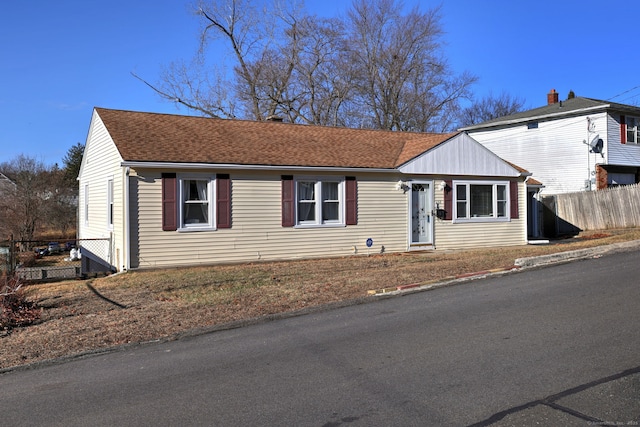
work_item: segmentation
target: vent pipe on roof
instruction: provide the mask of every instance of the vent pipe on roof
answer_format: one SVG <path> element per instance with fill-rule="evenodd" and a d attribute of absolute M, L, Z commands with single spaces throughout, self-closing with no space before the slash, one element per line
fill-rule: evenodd
<path fill-rule="evenodd" d="M 283 122 L 283 118 L 279 116 L 275 115 L 271 115 L 266 118 L 266 121 L 275 122 Z"/>
<path fill-rule="evenodd" d="M 555 89 L 551 89 L 551 90 L 547 95 L 547 99 L 548 105 L 550 105 L 555 104 L 559 102 L 559 95 L 556 91 Z"/>

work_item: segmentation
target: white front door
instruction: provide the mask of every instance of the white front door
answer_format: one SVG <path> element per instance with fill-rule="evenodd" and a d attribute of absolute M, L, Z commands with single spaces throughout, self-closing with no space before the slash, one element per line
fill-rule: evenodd
<path fill-rule="evenodd" d="M 410 213 L 411 216 L 410 221 L 411 245 L 418 245 L 433 244 L 433 229 L 432 206 L 433 194 L 431 182 L 413 182 L 411 185 L 411 194 L 410 198 L 411 202 Z"/>

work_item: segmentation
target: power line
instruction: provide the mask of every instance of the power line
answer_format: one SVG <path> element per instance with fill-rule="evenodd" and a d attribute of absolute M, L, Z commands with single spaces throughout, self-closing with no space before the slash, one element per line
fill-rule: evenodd
<path fill-rule="evenodd" d="M 639 88 L 640 88 L 640 85 L 638 85 L 619 94 L 607 99 L 607 101 L 609 101 L 619 97 L 630 92 Z"/>

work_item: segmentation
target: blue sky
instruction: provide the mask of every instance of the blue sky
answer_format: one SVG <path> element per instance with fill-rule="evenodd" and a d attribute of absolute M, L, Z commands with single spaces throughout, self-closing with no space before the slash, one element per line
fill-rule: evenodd
<path fill-rule="evenodd" d="M 0 163 L 24 154 L 49 164 L 60 163 L 70 147 L 85 140 L 93 107 L 187 114 L 170 103 L 161 100 L 154 92 L 132 76 L 133 72 L 152 82 L 156 82 L 163 67 L 176 60 L 190 59 L 197 48 L 198 20 L 191 12 L 191 0 L 58 0 L 0 1 Z M 563 100 L 571 89 L 578 95 L 640 106 L 640 80 L 636 25 L 640 10 L 640 2 L 628 2 L 620 5 L 594 0 L 538 0 L 534 2 L 507 0 L 442 0 L 441 2 L 405 1 L 408 6 L 416 4 L 425 10 L 441 3 L 447 56 L 456 73 L 468 70 L 481 78 L 474 88 L 477 97 L 504 92 L 524 99 L 527 107 L 545 105 L 547 92 L 554 87 Z M 343 14 L 350 2 L 344 0 L 306 0 L 307 8 L 313 13 L 328 16 Z"/>

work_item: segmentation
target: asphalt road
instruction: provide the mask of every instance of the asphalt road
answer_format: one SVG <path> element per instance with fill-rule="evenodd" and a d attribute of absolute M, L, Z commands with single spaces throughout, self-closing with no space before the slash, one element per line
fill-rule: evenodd
<path fill-rule="evenodd" d="M 0 425 L 90 425 L 327 426 L 583 425 L 637 425 L 640 418 L 640 252 L 632 251 L 467 282 L 462 284 L 388 298 L 372 297 L 375 302 L 198 336 L 173 342 L 149 344 L 34 369 L 13 371 L 0 375 Z"/>

